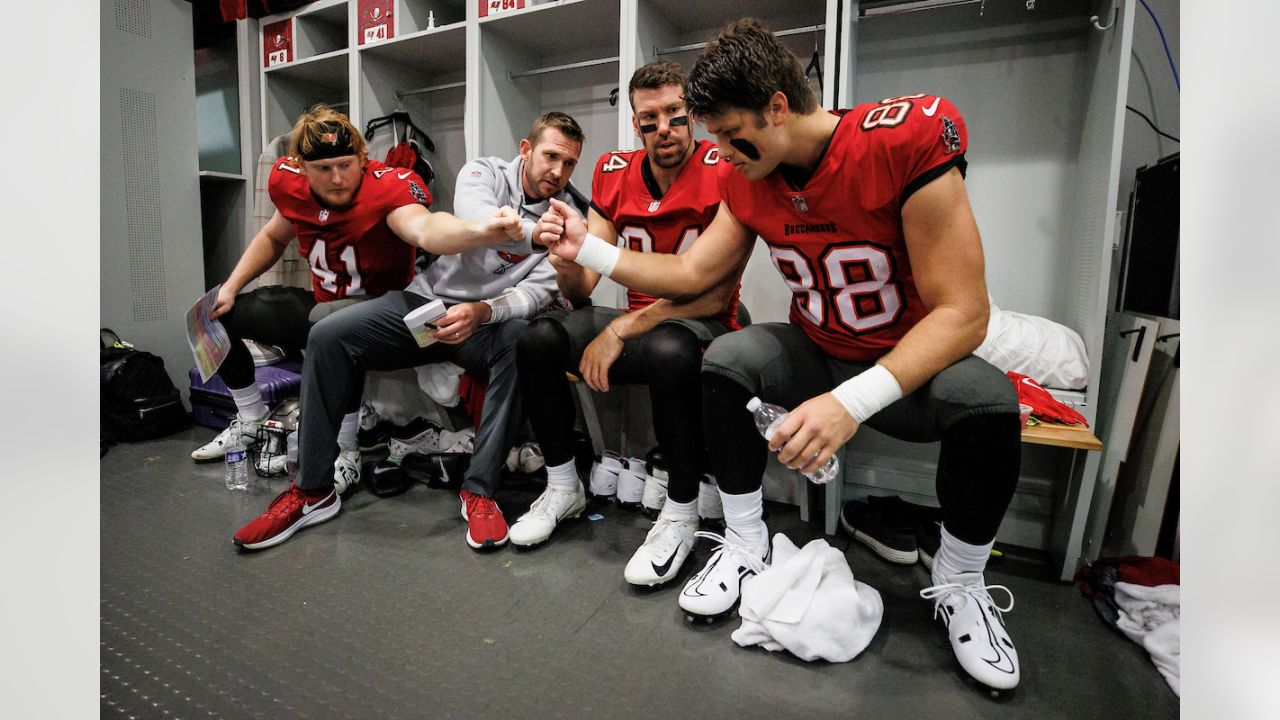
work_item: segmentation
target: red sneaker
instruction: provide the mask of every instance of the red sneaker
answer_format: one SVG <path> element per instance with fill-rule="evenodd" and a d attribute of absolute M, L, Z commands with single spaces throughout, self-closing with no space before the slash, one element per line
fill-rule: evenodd
<path fill-rule="evenodd" d="M 291 482 L 288 488 L 273 500 L 265 513 L 239 530 L 233 537 L 233 543 L 243 550 L 258 550 L 282 543 L 303 527 L 321 523 L 335 516 L 340 509 L 341 501 L 337 493 L 331 488 L 323 492 L 314 491 L 309 493 Z"/>
<path fill-rule="evenodd" d="M 494 500 L 488 497 L 462 490 L 460 494 L 462 516 L 468 523 L 467 544 L 474 549 L 490 549 L 498 547 L 506 543 L 508 539 L 508 525 Z"/>

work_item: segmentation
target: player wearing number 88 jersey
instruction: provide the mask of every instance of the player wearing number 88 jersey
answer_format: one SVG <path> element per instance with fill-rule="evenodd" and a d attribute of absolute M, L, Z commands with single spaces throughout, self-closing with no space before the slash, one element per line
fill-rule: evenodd
<path fill-rule="evenodd" d="M 635 290 L 687 302 L 736 281 L 759 235 L 792 292 L 790 323 L 758 323 L 715 339 L 703 355 L 701 387 L 704 436 L 721 494 L 726 530 L 704 570 L 692 577 L 680 595 L 680 606 L 693 616 L 715 616 L 750 600 L 752 576 L 768 572 L 769 532 L 762 516 L 762 478 L 771 449 L 786 467 L 812 474 L 828 462 L 863 424 L 896 438 L 917 442 L 940 441 L 936 488 L 943 515 L 940 549 L 934 557 L 931 586 L 922 593 L 947 625 L 953 651 L 963 669 L 991 688 L 1008 689 L 1019 683 L 1018 657 L 983 576 L 990 549 L 1017 482 L 1020 460 L 1016 393 L 1003 373 L 971 354 L 984 338 L 989 310 L 981 240 L 964 182 L 967 135 L 962 116 L 949 101 L 934 94 L 902 96 L 832 114 L 820 108 L 793 53 L 755 19 L 728 24 L 696 61 L 685 84 L 685 104 L 719 144 L 721 210 L 693 248 L 675 257 L 608 248 L 564 208 L 556 207 L 560 224 L 547 233 L 553 252 Z M 786 407 L 790 414 L 764 441 L 745 405 L 754 397 Z"/>
<path fill-rule="evenodd" d="M 901 207 L 915 191 L 955 167 L 964 173 L 967 133 L 960 112 L 945 98 L 921 95 L 861 105 L 852 110 L 834 112 L 840 118 L 828 145 L 813 174 L 798 188 L 780 171 L 758 181 L 750 181 L 727 163 L 719 170 L 720 191 L 735 217 L 767 242 L 772 261 L 793 293 L 790 319 L 827 353 L 843 360 L 873 361 L 891 349 L 928 312 L 917 291 L 903 233 Z M 955 139 L 943 139 L 949 128 Z"/>

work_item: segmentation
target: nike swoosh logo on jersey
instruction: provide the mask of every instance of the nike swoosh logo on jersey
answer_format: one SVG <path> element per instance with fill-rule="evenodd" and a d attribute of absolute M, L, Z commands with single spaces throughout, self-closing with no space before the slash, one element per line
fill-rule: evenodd
<path fill-rule="evenodd" d="M 328 500 L 334 495 L 333 490 L 331 493 L 317 503 L 310 504 L 304 503 L 301 510 L 303 517 L 328 502 Z"/>
<path fill-rule="evenodd" d="M 406 172 L 402 173 L 397 173 L 397 178 L 403 180 L 407 178 L 408 178 L 411 173 L 409 172 Z"/>
<path fill-rule="evenodd" d="M 927 117 L 932 117 L 935 113 L 939 104 L 940 97 L 935 97 L 935 99 L 931 105 L 921 110 Z"/>

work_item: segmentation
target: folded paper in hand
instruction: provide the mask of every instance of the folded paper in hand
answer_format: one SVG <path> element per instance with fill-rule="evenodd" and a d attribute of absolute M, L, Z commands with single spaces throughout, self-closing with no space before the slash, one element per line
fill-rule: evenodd
<path fill-rule="evenodd" d="M 438 299 L 434 299 L 410 312 L 403 319 L 419 347 L 426 348 L 437 341 L 430 334 L 437 328 L 432 324 L 446 313 L 446 309 L 442 301 Z"/>

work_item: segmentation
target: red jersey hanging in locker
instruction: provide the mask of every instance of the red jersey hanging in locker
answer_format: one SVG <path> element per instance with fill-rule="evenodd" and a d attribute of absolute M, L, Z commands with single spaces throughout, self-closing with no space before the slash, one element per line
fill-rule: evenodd
<path fill-rule="evenodd" d="M 389 168 L 375 160 L 369 160 L 354 200 L 346 208 L 331 208 L 317 201 L 305 176 L 288 158 L 282 158 L 274 164 L 269 181 L 269 195 L 281 215 L 292 223 L 297 236 L 301 255 L 309 260 L 313 276 L 313 292 L 318 303 L 362 295 L 380 295 L 388 291 L 405 289 L 414 274 L 415 249 L 392 232 L 386 222 L 386 216 L 398 207 L 411 204 L 430 205 L 422 180 L 411 170 Z"/>
<path fill-rule="evenodd" d="M 262 42 L 264 67 L 269 67 L 293 61 L 293 31 L 292 18 L 288 18 L 262 26 Z"/>
<path fill-rule="evenodd" d="M 478 0 L 478 14 L 481 18 L 513 10 L 520 10 L 525 8 L 526 4 L 525 0 Z"/>
<path fill-rule="evenodd" d="M 394 13 L 394 0 L 359 0 L 357 5 L 358 21 L 358 40 L 361 45 L 388 39 L 395 36 Z"/>
<path fill-rule="evenodd" d="M 958 110 L 944 98 L 928 95 L 911 95 L 860 105 L 851 110 L 835 112 L 842 117 L 821 160 L 802 188 L 792 187 L 778 170 L 753 183 L 729 165 L 719 168 L 721 194 L 734 216 L 768 244 L 772 261 L 793 293 L 790 319 L 827 353 L 845 360 L 868 361 L 884 356 L 927 312 L 917 292 L 902 232 L 901 209 L 912 193 L 956 166 L 964 173 L 968 131 Z"/>
<path fill-rule="evenodd" d="M 709 226 L 719 208 L 720 198 L 716 177 L 719 161 L 718 146 L 704 139 L 694 145 L 691 156 L 666 192 L 661 192 L 651 172 L 645 149 L 607 153 L 598 160 L 592 180 L 592 208 L 615 226 L 620 245 L 635 251 L 679 254 L 685 252 Z M 628 289 L 628 310 L 635 311 L 654 302 L 654 297 Z M 728 327 L 736 328 L 737 292 L 720 318 Z"/>

